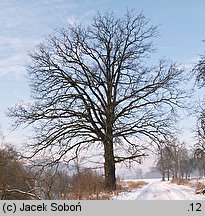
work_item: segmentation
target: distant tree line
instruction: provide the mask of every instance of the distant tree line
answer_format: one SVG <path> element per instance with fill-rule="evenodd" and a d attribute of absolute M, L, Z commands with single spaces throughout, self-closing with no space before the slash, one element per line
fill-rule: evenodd
<path fill-rule="evenodd" d="M 168 143 L 163 143 L 163 145 L 158 149 L 155 169 L 159 171 L 162 175 L 162 180 L 179 179 L 184 179 L 182 178 L 188 179 L 194 176 L 197 177 L 205 177 L 205 151 L 201 148 L 199 148 L 198 143 L 190 148 L 188 148 L 185 142 L 181 143 L 176 139 L 174 139 Z"/>

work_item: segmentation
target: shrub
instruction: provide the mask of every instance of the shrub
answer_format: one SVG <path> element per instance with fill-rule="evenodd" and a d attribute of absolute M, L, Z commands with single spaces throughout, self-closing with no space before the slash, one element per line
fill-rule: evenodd
<path fill-rule="evenodd" d="M 69 197 L 69 199 L 100 199 L 101 195 L 104 191 L 104 178 L 98 174 L 94 171 L 90 169 L 84 169 L 84 170 L 76 174 L 72 177 L 71 184 L 71 193 Z"/>

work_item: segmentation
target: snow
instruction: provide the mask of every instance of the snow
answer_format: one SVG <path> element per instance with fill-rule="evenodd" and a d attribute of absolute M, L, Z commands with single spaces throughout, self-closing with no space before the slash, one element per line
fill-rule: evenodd
<path fill-rule="evenodd" d="M 173 184 L 168 181 L 161 181 L 161 179 L 152 179 L 148 180 L 143 180 L 149 184 L 144 185 L 142 188 L 129 191 L 120 193 L 119 195 L 115 196 L 112 197 L 113 200 L 205 200 L 205 195 L 199 194 L 195 194 L 195 189 L 193 186 L 192 188 L 187 186 Z"/>

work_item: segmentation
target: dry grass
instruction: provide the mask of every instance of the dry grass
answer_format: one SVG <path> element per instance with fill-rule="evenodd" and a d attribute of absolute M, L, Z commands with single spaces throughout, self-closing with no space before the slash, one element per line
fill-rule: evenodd
<path fill-rule="evenodd" d="M 104 178 L 91 170 L 84 170 L 83 172 L 79 173 L 74 176 L 73 177 L 71 184 L 71 192 L 67 195 L 66 199 L 79 200 L 108 200 L 113 196 L 115 196 L 122 192 L 140 188 L 147 183 L 143 181 L 123 181 L 117 180 L 117 188 L 116 190 L 111 192 L 105 191 L 104 186 Z"/>
<path fill-rule="evenodd" d="M 121 185 L 121 190 L 125 191 L 128 190 L 138 189 L 147 184 L 146 182 L 140 180 L 138 181 L 121 181 L 117 184 Z"/>
<path fill-rule="evenodd" d="M 195 192 L 197 193 L 203 193 L 204 195 L 204 192 L 203 192 L 205 189 L 205 185 L 204 184 L 200 182 L 196 182 L 195 185 L 196 189 Z M 200 191 L 201 191 L 202 192 L 200 192 Z"/>
<path fill-rule="evenodd" d="M 187 179 L 173 179 L 172 178 L 171 183 L 179 185 L 187 185 L 190 181 Z"/>
<path fill-rule="evenodd" d="M 122 192 L 140 188 L 144 185 L 147 183 L 143 181 L 125 181 L 117 180 L 117 184 L 116 185 L 117 189 L 116 190 L 111 192 L 105 191 L 104 184 L 104 178 L 92 170 L 90 169 L 86 169 L 78 173 L 72 177 L 70 185 L 70 192 L 65 198 L 65 199 L 76 200 L 108 200 L 113 196 L 115 196 Z"/>
<path fill-rule="evenodd" d="M 85 170 L 73 176 L 71 183 L 71 192 L 67 198 L 67 199 L 80 200 L 102 199 L 103 199 L 104 183 L 104 178 L 95 172 L 90 169 L 85 169 Z"/>
<path fill-rule="evenodd" d="M 205 190 L 205 184 L 204 184 L 200 182 L 193 182 L 189 180 L 185 179 L 175 179 L 171 180 L 171 184 L 172 183 L 179 185 L 183 185 L 188 186 L 192 188 L 195 188 L 195 193 L 199 193 L 197 192 L 200 191 Z"/>
<path fill-rule="evenodd" d="M 113 196 L 117 196 L 119 193 L 132 190 L 141 188 L 143 186 L 147 184 L 146 182 L 142 181 L 122 181 L 118 180 L 117 183 L 117 189 L 115 191 L 111 192 L 102 192 L 96 196 L 97 195 L 93 196 L 92 195 L 92 199 L 108 200 Z"/>

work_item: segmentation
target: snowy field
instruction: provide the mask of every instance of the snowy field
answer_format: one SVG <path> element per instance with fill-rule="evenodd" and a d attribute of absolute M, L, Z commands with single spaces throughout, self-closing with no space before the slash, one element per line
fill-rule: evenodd
<path fill-rule="evenodd" d="M 195 188 L 193 188 L 186 186 L 172 184 L 168 181 L 162 182 L 161 179 L 146 179 L 142 181 L 144 181 L 148 183 L 148 184 L 143 186 L 142 188 L 121 193 L 117 196 L 112 197 L 113 200 L 205 200 L 205 195 L 195 194 Z"/>

